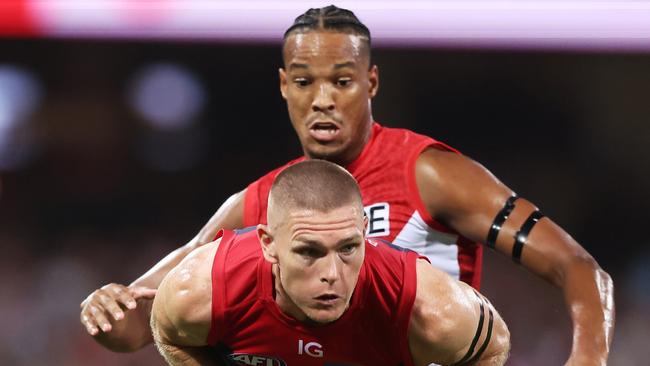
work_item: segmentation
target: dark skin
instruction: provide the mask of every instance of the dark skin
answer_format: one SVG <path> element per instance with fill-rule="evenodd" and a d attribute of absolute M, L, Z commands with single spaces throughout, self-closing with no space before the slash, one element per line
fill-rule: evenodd
<path fill-rule="evenodd" d="M 521 258 L 521 265 L 541 278 L 562 289 L 573 323 L 573 345 L 571 355 L 566 365 L 606 365 L 614 324 L 613 284 L 610 277 L 578 243 L 560 227 L 548 218 L 544 218 L 531 231 Z M 416 179 L 420 193 L 431 215 L 437 220 L 448 225 L 472 240 L 480 241 L 486 238 L 494 217 L 513 192 L 499 181 L 484 168 L 466 157 L 457 154 L 436 150 L 428 150 L 421 155 L 416 164 Z M 516 201 L 516 206 L 498 235 L 495 250 L 507 256 L 511 256 L 514 236 L 528 216 L 536 207 L 527 200 L 521 198 Z"/>
<path fill-rule="evenodd" d="M 287 103 L 290 118 L 307 157 L 324 158 L 344 165 L 354 160 L 368 140 L 372 124 L 371 101 L 378 91 L 379 75 L 377 67 L 369 65 L 368 53 L 360 36 L 326 31 L 310 31 L 290 35 L 285 42 L 284 53 L 285 68 L 280 69 L 280 90 Z M 521 264 L 528 270 L 562 290 L 573 324 L 573 344 L 570 357 L 565 365 L 606 365 L 614 327 L 613 284 L 611 278 L 575 240 L 549 218 L 543 218 L 531 232 L 522 254 Z M 416 161 L 415 173 L 420 195 L 432 217 L 470 239 L 483 242 L 496 215 L 513 192 L 479 164 L 462 155 L 429 148 Z M 211 240 L 220 228 L 235 228 L 243 226 L 243 191 L 224 204 L 194 239 L 168 256 L 155 267 L 133 283 L 129 288 L 140 286 L 157 288 L 165 274 L 193 249 Z M 510 257 L 515 233 L 535 207 L 532 203 L 520 198 L 497 238 L 495 251 Z M 129 331 L 140 335 L 141 322 L 131 322 L 130 316 L 137 319 L 149 310 L 145 305 L 126 312 L 124 319 L 116 322 L 113 316 L 107 316 L 105 321 L 120 324 L 120 329 L 114 329 L 98 340 L 109 348 L 124 339 Z M 99 301 L 100 295 L 93 292 L 83 304 L 82 322 L 90 332 L 103 324 L 87 311 L 91 303 L 110 314 L 120 300 Z M 151 341 L 151 336 L 130 343 L 124 350 L 136 349 Z M 151 300 L 138 300 L 146 305 Z"/>

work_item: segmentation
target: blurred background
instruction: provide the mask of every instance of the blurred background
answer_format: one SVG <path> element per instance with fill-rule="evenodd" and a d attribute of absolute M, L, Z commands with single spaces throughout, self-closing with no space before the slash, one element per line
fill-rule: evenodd
<path fill-rule="evenodd" d="M 79 303 L 93 290 L 109 282 L 129 283 L 170 251 L 190 240 L 227 197 L 268 171 L 302 154 L 278 89 L 277 70 L 281 66 L 280 37 L 294 17 L 320 2 L 179 2 L 170 0 L 151 2 L 7 1 L 0 3 L 0 307 L 0 365 L 163 365 L 152 345 L 134 354 L 114 354 L 95 344 L 79 323 Z M 646 231 L 650 206 L 650 6 L 642 1 L 619 5 L 576 0 L 569 9 L 561 2 L 421 2 L 343 1 L 336 4 L 354 10 L 375 35 L 373 57 L 380 70 L 380 93 L 373 101 L 375 119 L 388 126 L 408 128 L 444 141 L 482 163 L 510 187 L 536 204 L 577 239 L 613 277 L 616 285 L 617 323 L 610 365 L 645 365 L 650 354 L 646 343 L 650 336 L 650 239 Z M 571 326 L 560 292 L 500 256 L 486 250 L 483 290 L 510 325 L 513 345 L 509 365 L 561 365 L 570 352 Z"/>

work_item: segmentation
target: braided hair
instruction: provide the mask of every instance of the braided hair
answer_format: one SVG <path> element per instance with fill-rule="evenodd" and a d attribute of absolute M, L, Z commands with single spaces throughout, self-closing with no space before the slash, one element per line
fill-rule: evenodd
<path fill-rule="evenodd" d="M 369 30 L 357 17 L 352 11 L 345 9 L 339 8 L 333 5 L 320 8 L 311 8 L 296 18 L 294 22 L 285 32 L 283 38 L 283 46 L 287 39 L 291 34 L 319 30 L 329 30 L 359 36 L 364 43 L 368 53 L 368 57 L 370 58 L 371 35 Z"/>

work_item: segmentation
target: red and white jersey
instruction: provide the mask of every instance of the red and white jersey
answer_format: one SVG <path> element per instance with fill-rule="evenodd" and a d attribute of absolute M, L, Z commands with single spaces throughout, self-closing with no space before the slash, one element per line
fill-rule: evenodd
<path fill-rule="evenodd" d="M 434 266 L 478 289 L 480 285 L 482 254 L 482 246 L 463 237 L 451 229 L 433 219 L 427 211 L 420 197 L 415 178 L 415 163 L 420 154 L 427 148 L 435 148 L 457 152 L 458 151 L 433 139 L 405 129 L 385 128 L 376 123 L 372 126 L 372 133 L 369 141 L 358 158 L 345 168 L 354 176 L 360 186 L 365 210 L 369 220 L 367 236 L 380 238 L 415 251 L 429 259 Z M 244 218 L 245 227 L 266 222 L 268 194 L 275 177 L 285 168 L 306 158 L 302 157 L 290 162 L 283 166 L 272 171 L 247 187 L 245 199 Z"/>
<path fill-rule="evenodd" d="M 274 299 L 274 280 L 271 263 L 264 259 L 254 227 L 236 232 L 222 231 L 217 235 L 222 239 L 215 255 L 212 270 L 212 324 L 207 340 L 208 344 L 215 347 L 219 356 L 241 365 L 285 366 L 290 365 L 315 366 L 355 366 L 366 365 L 409 366 L 413 365 L 408 343 L 408 327 L 417 289 L 417 278 L 415 262 L 418 257 L 417 253 L 373 239 L 367 239 L 365 246 L 366 252 L 357 283 L 348 308 L 341 318 L 327 325 L 313 326 L 299 321 L 283 312 Z"/>

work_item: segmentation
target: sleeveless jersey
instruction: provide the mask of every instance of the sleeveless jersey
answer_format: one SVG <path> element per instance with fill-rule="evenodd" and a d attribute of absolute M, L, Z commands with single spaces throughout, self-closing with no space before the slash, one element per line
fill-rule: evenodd
<path fill-rule="evenodd" d="M 237 365 L 289 366 L 358 366 L 363 365 L 412 366 L 413 362 L 409 350 L 407 333 L 417 285 L 415 261 L 418 257 L 417 253 L 375 239 L 367 239 L 365 244 L 366 254 L 360 272 L 359 278 L 348 308 L 341 318 L 328 325 L 313 326 L 300 322 L 281 311 L 274 299 L 274 280 L 271 264 L 264 259 L 255 231 L 251 228 L 237 231 L 220 231 L 221 242 L 214 258 L 212 273 L 212 323 L 207 342 L 216 348 L 218 355 Z"/>
<path fill-rule="evenodd" d="M 479 290 L 482 258 L 482 246 L 460 235 L 431 217 L 420 197 L 415 178 L 415 163 L 420 154 L 428 147 L 457 152 L 458 151 L 436 140 L 405 129 L 386 128 L 374 122 L 369 141 L 358 158 L 345 168 L 352 174 L 359 184 L 366 213 L 369 219 L 367 236 L 380 238 L 415 251 L 424 256 L 436 267 L 444 271 L 453 277 L 467 283 Z M 274 170 L 248 186 L 245 194 L 244 219 L 245 227 L 267 222 L 267 202 L 270 188 L 275 178 L 284 168 L 306 159 L 302 157 L 292 161 L 281 167 Z"/>

